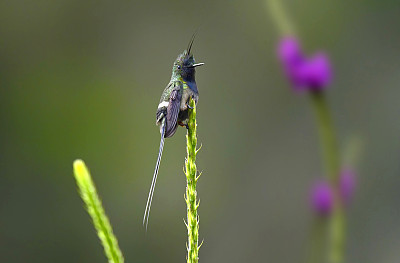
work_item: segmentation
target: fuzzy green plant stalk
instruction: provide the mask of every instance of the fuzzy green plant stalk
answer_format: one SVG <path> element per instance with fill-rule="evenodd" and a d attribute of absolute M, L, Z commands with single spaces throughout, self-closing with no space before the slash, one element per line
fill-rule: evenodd
<path fill-rule="evenodd" d="M 199 219 L 197 211 L 199 204 L 197 197 L 196 184 L 198 180 L 200 175 L 197 175 L 196 161 L 197 149 L 197 136 L 196 131 L 197 127 L 196 120 L 196 106 L 194 100 L 190 99 L 189 105 L 193 108 L 189 109 L 189 113 L 188 128 L 186 137 L 187 145 L 187 157 L 185 161 L 185 173 L 187 181 L 185 199 L 187 206 L 187 220 L 186 224 L 188 233 L 187 256 L 187 263 L 197 263 L 199 259 L 198 252 L 200 247 L 198 242 L 199 230 Z"/>
<path fill-rule="evenodd" d="M 106 215 L 100 199 L 97 193 L 96 188 L 88 170 L 85 164 L 82 160 L 77 160 L 73 162 L 74 173 L 75 179 L 78 186 L 80 195 L 85 204 L 87 210 L 89 214 L 93 221 L 94 226 L 97 232 L 99 238 L 104 248 L 105 254 L 108 259 L 109 263 L 123 263 L 124 259 L 121 252 L 116 238 L 113 233 L 111 225 Z"/>

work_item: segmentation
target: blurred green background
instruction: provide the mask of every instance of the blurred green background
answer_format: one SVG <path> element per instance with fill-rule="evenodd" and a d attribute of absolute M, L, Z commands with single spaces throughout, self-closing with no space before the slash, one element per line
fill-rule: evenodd
<path fill-rule="evenodd" d="M 185 180 L 182 170 L 185 154 L 185 130 L 180 128 L 174 137 L 166 141 L 147 234 L 142 226 L 142 218 L 159 146 L 159 131 L 155 124 L 155 112 L 162 91 L 169 80 L 173 61 L 186 46 L 193 32 L 200 26 L 193 49 L 197 61 L 207 63 L 196 71 L 200 97 L 198 108 L 198 140 L 203 146 L 198 156 L 198 168 L 204 172 L 198 184 L 200 225 L 200 240 L 205 240 L 200 252 L 200 262 L 302 262 L 312 216 L 307 203 L 309 185 L 322 171 L 314 120 L 307 96 L 294 94 L 283 77 L 275 53 L 279 35 L 271 18 L 265 1 L 97 1 L 58 0 L 20 1 L 2 0 L 0 4 L 0 251 L 0 262 L 106 262 L 101 246 L 77 192 L 72 172 L 73 159 L 82 158 L 89 166 L 127 262 L 183 262 L 185 258 L 186 229 L 183 220 L 186 214 L 184 198 Z M 288 0 L 283 2 L 308 52 L 323 48 L 330 53 L 335 69 L 335 79 L 328 93 L 341 146 L 353 135 L 364 138 L 364 151 L 356 168 L 359 172 L 357 194 L 348 215 L 347 262 L 399 262 L 400 258 L 400 190 L 400 142 L 400 87 L 400 5 L 398 1 L 344 1 Z"/>

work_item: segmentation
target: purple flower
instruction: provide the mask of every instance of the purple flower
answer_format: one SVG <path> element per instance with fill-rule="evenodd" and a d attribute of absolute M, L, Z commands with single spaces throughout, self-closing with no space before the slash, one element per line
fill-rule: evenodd
<path fill-rule="evenodd" d="M 293 37 L 287 37 L 282 39 L 278 47 L 278 56 L 279 58 L 282 62 L 285 67 L 290 70 L 292 68 L 297 66 L 303 62 L 304 58 L 299 44 L 297 40 Z"/>
<path fill-rule="evenodd" d="M 285 37 L 280 41 L 278 48 L 278 56 L 283 66 L 284 70 L 294 89 L 298 91 L 307 90 L 323 90 L 330 84 L 332 77 L 332 72 L 330 60 L 326 54 L 322 52 L 319 52 L 308 58 L 304 55 L 297 39 L 293 37 Z"/>
<path fill-rule="evenodd" d="M 350 169 L 343 169 L 340 175 L 339 182 L 339 192 L 341 197 L 344 204 L 347 205 L 349 204 L 353 196 L 356 185 L 356 177 L 354 172 Z"/>
<path fill-rule="evenodd" d="M 330 185 L 327 181 L 323 180 L 318 180 L 320 181 L 315 182 L 311 190 L 310 203 L 313 210 L 318 214 L 322 216 L 327 216 L 332 212 L 334 201 L 334 196 L 333 191 Z"/>

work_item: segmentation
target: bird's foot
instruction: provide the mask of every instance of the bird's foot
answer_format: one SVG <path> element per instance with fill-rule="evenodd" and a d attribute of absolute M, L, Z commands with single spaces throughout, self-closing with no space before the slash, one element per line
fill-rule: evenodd
<path fill-rule="evenodd" d="M 189 103 L 190 100 L 194 98 L 191 96 L 190 96 L 188 100 L 186 102 L 186 107 L 192 110 L 193 110 L 193 107 L 190 106 Z"/>
<path fill-rule="evenodd" d="M 178 121 L 178 125 L 180 125 L 182 127 L 186 127 L 186 129 L 189 129 L 189 125 L 186 123 L 184 123 L 180 121 L 179 123 Z"/>

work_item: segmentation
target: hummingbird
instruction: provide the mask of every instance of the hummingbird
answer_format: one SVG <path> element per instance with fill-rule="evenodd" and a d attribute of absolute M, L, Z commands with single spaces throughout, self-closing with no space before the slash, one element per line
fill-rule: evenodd
<path fill-rule="evenodd" d="M 173 64 L 171 80 L 163 91 L 156 113 L 156 125 L 159 125 L 161 137 L 158 156 L 149 193 L 143 220 L 143 225 L 146 225 L 146 231 L 147 228 L 151 205 L 162 155 L 164 144 L 164 139 L 173 136 L 179 126 L 188 128 L 187 120 L 188 120 L 189 101 L 192 97 L 197 105 L 199 95 L 195 78 L 195 68 L 205 64 L 203 63 L 196 63 L 193 55 L 191 51 L 195 35 L 193 35 L 188 45 L 187 49 L 182 52 L 177 58 Z"/>

